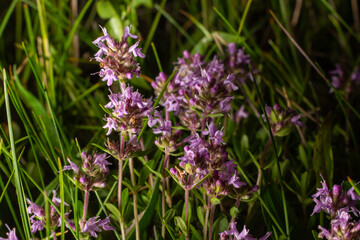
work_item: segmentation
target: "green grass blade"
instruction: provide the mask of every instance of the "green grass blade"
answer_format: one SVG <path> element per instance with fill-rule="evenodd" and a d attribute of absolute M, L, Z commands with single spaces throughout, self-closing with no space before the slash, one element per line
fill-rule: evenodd
<path fill-rule="evenodd" d="M 16 5 L 18 1 L 19 0 L 14 0 L 9 7 L 9 8 L 6 13 L 4 17 L 1 22 L 0 27 L 0 40 L 2 36 L 2 34 L 8 22 L 10 17 L 11 17 L 12 12 L 13 12 Z"/>
<path fill-rule="evenodd" d="M 5 69 L 2 70 L 3 77 L 5 100 L 7 118 L 9 130 L 10 139 L 12 155 L 12 163 L 15 176 L 15 183 L 17 194 L 20 212 L 22 223 L 27 240 L 28 239 L 30 239 L 30 228 L 28 215 L 25 200 L 25 195 L 20 176 L 20 174 L 17 161 L 15 144 L 12 125 L 12 122 L 9 97 L 7 90 L 7 77 Z"/>

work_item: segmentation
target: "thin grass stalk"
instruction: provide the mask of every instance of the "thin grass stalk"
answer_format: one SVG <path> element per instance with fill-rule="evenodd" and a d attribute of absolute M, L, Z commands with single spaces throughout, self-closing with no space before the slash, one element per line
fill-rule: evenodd
<path fill-rule="evenodd" d="M 11 115 L 9 98 L 7 90 L 7 77 L 5 67 L 2 71 L 3 77 L 4 90 L 5 100 L 6 111 L 8 124 L 12 156 L 12 163 L 15 174 L 15 183 L 18 200 L 21 218 L 25 234 L 27 239 L 30 239 L 30 230 L 29 219 L 25 202 L 24 191 L 20 177 L 20 174 L 17 161 L 15 143 L 13 132 Z"/>
<path fill-rule="evenodd" d="M 261 107 L 266 120 L 267 125 L 269 133 L 276 156 L 276 164 L 278 172 L 280 176 L 280 184 L 282 200 L 284 215 L 286 230 L 286 239 L 290 240 L 290 230 L 288 216 L 286 200 L 284 188 L 283 183 L 283 179 L 280 166 L 280 161 L 274 137 L 272 133 L 270 123 L 267 115 L 265 111 L 265 105 L 263 100 L 257 83 L 255 78 L 254 80 L 254 78 L 251 66 L 249 64 L 249 67 L 254 84 L 255 82 L 256 89 L 260 99 L 261 103 Z"/>

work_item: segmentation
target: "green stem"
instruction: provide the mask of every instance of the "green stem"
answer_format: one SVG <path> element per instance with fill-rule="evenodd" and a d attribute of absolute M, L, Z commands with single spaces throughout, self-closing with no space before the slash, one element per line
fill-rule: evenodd
<path fill-rule="evenodd" d="M 280 185 L 281 191 L 282 201 L 284 212 L 284 216 L 286 228 L 286 236 L 288 240 L 290 240 L 290 232 L 288 216 L 286 200 L 284 188 L 283 184 L 283 180 L 280 165 L 280 161 L 274 137 L 272 133 L 270 123 L 267 115 L 264 108 L 265 104 L 264 103 L 258 86 L 255 78 L 254 78 L 252 70 L 250 64 L 249 66 L 250 70 L 253 81 L 255 83 L 256 89 L 260 99 L 261 103 L 261 107 L 267 123 L 269 133 L 276 156 L 276 164 L 280 177 Z"/>
<path fill-rule="evenodd" d="M 136 183 L 135 174 L 134 169 L 133 158 L 129 158 L 129 164 L 131 181 L 133 188 L 133 204 L 134 216 L 135 226 L 136 236 L 136 240 L 140 240 L 140 232 L 138 216 L 137 197 L 138 197 Z"/>

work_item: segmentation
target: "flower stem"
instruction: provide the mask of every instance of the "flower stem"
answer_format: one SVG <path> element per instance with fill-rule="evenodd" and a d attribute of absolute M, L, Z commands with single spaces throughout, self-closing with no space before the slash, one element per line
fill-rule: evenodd
<path fill-rule="evenodd" d="M 138 197 L 137 193 L 136 184 L 135 174 L 134 169 L 133 158 L 129 158 L 129 162 L 130 174 L 133 190 L 133 204 L 134 216 L 135 226 L 136 236 L 136 240 L 140 240 L 140 232 L 138 216 L 137 197 Z"/>
<path fill-rule="evenodd" d="M 165 229 L 166 231 L 165 224 L 165 191 L 166 187 L 165 186 L 166 181 L 165 180 L 165 168 L 167 164 L 169 158 L 169 154 L 168 151 L 165 150 L 165 155 L 164 162 L 162 168 L 162 177 L 163 175 L 162 184 L 162 220 L 163 218 L 162 225 L 162 229 L 161 234 L 162 232 L 162 237 L 165 238 Z"/>
<path fill-rule="evenodd" d="M 210 217 L 209 230 L 209 238 L 207 239 L 212 240 L 212 229 L 214 218 L 215 209 L 216 205 L 211 205 L 210 213 Z"/>
<path fill-rule="evenodd" d="M 188 186 L 185 190 L 185 212 L 186 228 L 186 235 L 185 239 L 188 240 L 189 238 L 189 191 Z"/>
<path fill-rule="evenodd" d="M 126 239 L 125 230 L 125 225 L 122 210 L 122 190 L 123 172 L 123 158 L 124 146 L 125 142 L 123 137 L 120 133 L 121 139 L 120 148 L 120 152 L 118 158 L 119 164 L 118 181 L 118 208 L 120 213 L 120 217 L 119 221 L 121 230 L 122 239 L 124 240 Z"/>
<path fill-rule="evenodd" d="M 204 240 L 208 239 L 207 238 L 207 228 L 209 217 L 209 212 L 211 205 L 210 206 L 211 202 L 209 196 L 208 198 L 208 203 L 206 207 L 205 205 L 206 209 L 205 218 L 204 226 L 204 230 L 203 232 L 204 236 Z"/>
<path fill-rule="evenodd" d="M 82 220 L 82 227 L 84 226 L 86 219 L 88 204 L 89 196 L 89 192 L 90 194 L 89 190 L 85 190 L 84 202 L 84 206 Z"/>

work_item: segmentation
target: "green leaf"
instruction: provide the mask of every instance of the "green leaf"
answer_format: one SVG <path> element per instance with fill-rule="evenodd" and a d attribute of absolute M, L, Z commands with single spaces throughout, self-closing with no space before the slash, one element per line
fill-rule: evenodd
<path fill-rule="evenodd" d="M 173 219 L 176 213 L 175 209 L 169 209 L 166 213 L 164 218 L 165 222 L 169 222 L 172 218 Z"/>
<path fill-rule="evenodd" d="M 200 240 L 204 239 L 202 237 L 196 229 L 190 224 L 189 226 L 191 230 L 192 236 L 193 237 L 190 239 L 196 238 L 194 239 Z"/>
<path fill-rule="evenodd" d="M 230 213 L 231 217 L 236 218 L 240 212 L 238 208 L 235 206 L 234 206 L 230 209 Z"/>
<path fill-rule="evenodd" d="M 108 19 L 117 14 L 116 13 L 113 6 L 112 5 L 110 1 L 106 1 L 107 0 L 103 1 L 98 1 L 96 5 L 98 15 L 103 19 Z"/>
<path fill-rule="evenodd" d="M 303 146 L 301 145 L 300 144 L 298 148 L 299 156 L 299 157 L 301 161 L 304 165 L 306 169 L 309 169 L 309 165 L 305 151 Z"/>
<path fill-rule="evenodd" d="M 149 175 L 151 171 L 149 169 L 151 168 L 152 169 L 154 164 L 154 160 L 150 160 L 147 164 L 148 167 L 143 167 L 140 172 L 139 180 L 138 181 L 138 185 L 139 187 L 143 186 Z"/>
<path fill-rule="evenodd" d="M 114 216 L 118 219 L 122 218 L 121 217 L 121 215 L 118 208 L 112 204 L 110 203 L 106 203 L 105 205 L 106 207 L 112 214 Z"/>
<path fill-rule="evenodd" d="M 202 225 L 203 227 L 204 225 L 204 215 L 205 211 L 204 207 L 200 206 L 198 206 L 197 209 L 197 215 L 199 220 Z"/>
<path fill-rule="evenodd" d="M 180 228 L 180 230 L 184 233 L 182 234 L 186 235 L 187 231 L 185 222 L 184 221 L 181 217 L 177 216 L 175 216 L 174 219 L 175 225 Z"/>
<path fill-rule="evenodd" d="M 316 174 L 317 178 L 322 174 L 327 181 L 329 185 L 332 185 L 332 181 L 334 168 L 333 157 L 332 159 L 331 147 L 332 126 L 330 116 L 324 120 L 324 121 L 320 128 L 315 140 L 313 148 L 314 149 L 313 162 L 314 169 Z"/>
<path fill-rule="evenodd" d="M 211 202 L 213 205 L 217 205 L 221 203 L 221 202 L 218 198 L 214 197 L 211 198 Z"/>
<path fill-rule="evenodd" d="M 122 196 L 121 203 L 121 210 L 123 214 L 125 211 L 126 206 L 127 206 L 129 195 L 129 190 L 130 189 L 126 188 L 122 191 L 121 198 Z"/>

